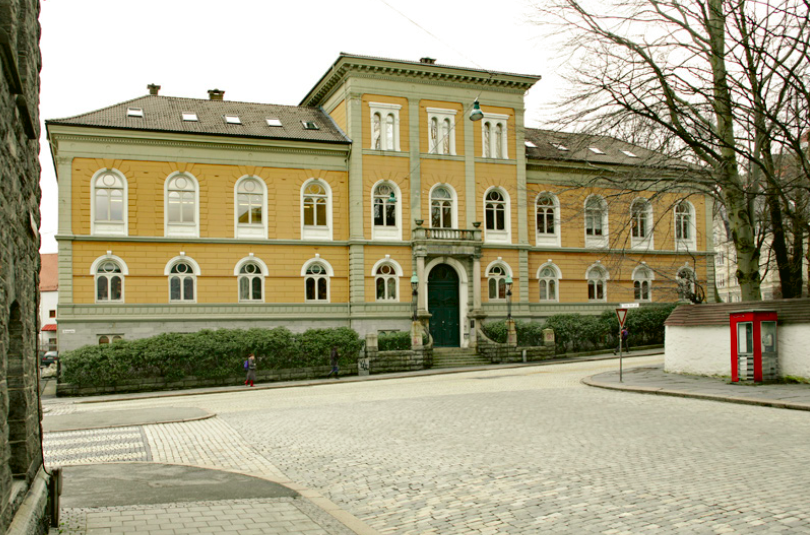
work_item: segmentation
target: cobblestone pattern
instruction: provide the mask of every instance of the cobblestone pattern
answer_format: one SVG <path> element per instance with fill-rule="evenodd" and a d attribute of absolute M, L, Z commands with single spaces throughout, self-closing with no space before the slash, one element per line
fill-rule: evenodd
<path fill-rule="evenodd" d="M 287 498 L 218 501 L 120 507 L 67 509 L 63 511 L 58 532 L 63 535 L 105 534 L 116 535 L 174 535 L 216 533 L 247 535 L 301 534 L 306 535 L 351 535 L 351 531 L 340 525 L 332 518 L 306 500 Z"/>

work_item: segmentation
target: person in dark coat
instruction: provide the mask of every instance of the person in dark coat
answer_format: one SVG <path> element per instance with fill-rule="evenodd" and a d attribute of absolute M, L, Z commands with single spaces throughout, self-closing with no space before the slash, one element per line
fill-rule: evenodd
<path fill-rule="evenodd" d="M 629 348 L 629 331 L 626 326 L 621 329 L 621 344 L 614 349 L 614 355 L 618 353 L 621 347 L 623 351 L 629 353 L 630 349 Z"/>
<path fill-rule="evenodd" d="M 254 353 L 250 353 L 246 362 L 247 375 L 246 376 L 245 385 L 250 385 L 248 386 L 253 387 L 256 380 L 256 371 L 257 367 Z"/>
<path fill-rule="evenodd" d="M 339 357 L 337 347 L 333 345 L 331 349 L 330 360 L 331 370 L 327 376 L 328 378 L 334 374 L 335 379 L 339 379 L 339 367 L 338 363 Z"/>

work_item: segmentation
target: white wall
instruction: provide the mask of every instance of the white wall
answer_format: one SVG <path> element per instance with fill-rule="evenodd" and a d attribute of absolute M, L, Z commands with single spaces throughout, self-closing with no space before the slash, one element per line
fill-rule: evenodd
<path fill-rule="evenodd" d="M 47 324 L 56 324 L 56 318 L 49 318 L 49 310 L 57 310 L 58 295 L 58 291 L 48 291 L 40 293 L 40 308 L 39 312 L 40 322 L 40 329 Z M 56 332 L 40 333 L 40 349 L 47 349 L 48 338 L 56 336 Z"/>
<path fill-rule="evenodd" d="M 730 330 L 728 326 L 695 327 L 667 326 L 665 348 L 665 371 L 674 373 L 731 376 L 731 353 Z M 779 375 L 800 377 L 810 380 L 810 353 L 807 349 L 810 345 L 810 323 L 795 325 L 779 326 L 777 330 L 779 362 Z"/>

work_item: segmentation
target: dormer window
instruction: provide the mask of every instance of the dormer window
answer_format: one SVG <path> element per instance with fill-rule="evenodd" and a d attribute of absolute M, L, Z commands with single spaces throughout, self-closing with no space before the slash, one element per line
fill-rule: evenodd
<path fill-rule="evenodd" d="M 144 117 L 143 109 L 141 108 L 131 108 L 131 107 L 127 109 L 127 116 L 130 117 L 140 117 L 140 118 Z"/>
<path fill-rule="evenodd" d="M 196 113 L 194 112 L 182 112 L 182 117 L 183 121 L 190 122 L 194 122 L 198 121 L 198 117 Z"/>
<path fill-rule="evenodd" d="M 560 151 L 568 151 L 569 149 L 565 146 L 561 144 L 552 142 L 549 143 L 555 148 Z"/>
<path fill-rule="evenodd" d="M 266 122 L 268 126 L 273 127 L 281 127 L 282 125 L 280 119 L 274 118 L 266 118 Z"/>
<path fill-rule="evenodd" d="M 317 124 L 313 121 L 302 121 L 302 124 L 305 130 L 318 130 L 319 128 Z"/>
<path fill-rule="evenodd" d="M 237 115 L 225 115 L 224 118 L 226 123 L 229 124 L 242 124 L 241 121 L 240 117 Z"/>

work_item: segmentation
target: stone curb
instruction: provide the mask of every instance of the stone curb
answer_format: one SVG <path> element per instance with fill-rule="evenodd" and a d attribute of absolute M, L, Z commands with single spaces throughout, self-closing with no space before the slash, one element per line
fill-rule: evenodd
<path fill-rule="evenodd" d="M 168 424 L 191 422 L 209 419 L 217 415 L 217 414 L 206 410 L 207 414 L 199 416 L 183 418 L 176 418 L 164 420 L 146 419 L 142 423 L 135 422 L 131 423 L 92 425 L 84 427 L 80 427 L 61 430 L 47 430 L 46 432 L 52 433 L 61 432 L 69 432 L 119 428 L 149 425 Z M 74 416 L 76 413 L 72 413 L 64 416 Z"/>
<path fill-rule="evenodd" d="M 668 389 L 665 387 L 654 387 L 623 385 L 618 385 L 614 383 L 602 382 L 594 379 L 595 375 L 581 380 L 582 383 L 588 386 L 612 390 L 686 398 L 690 398 L 714 401 L 770 407 L 795 410 L 810 411 L 810 404 L 771 400 L 760 398 L 753 398 L 708 394 L 672 389 Z"/>

